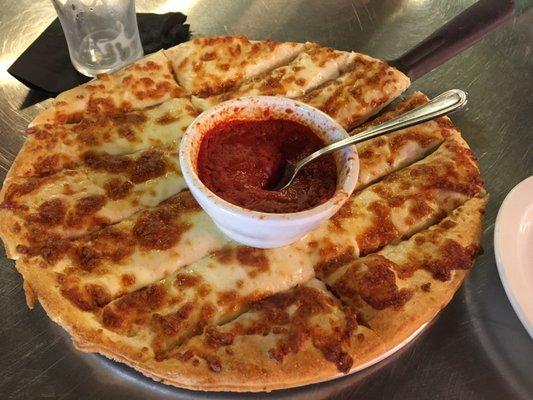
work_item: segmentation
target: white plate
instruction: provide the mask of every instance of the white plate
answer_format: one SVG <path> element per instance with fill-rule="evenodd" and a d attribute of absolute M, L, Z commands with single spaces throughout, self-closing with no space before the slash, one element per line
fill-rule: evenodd
<path fill-rule="evenodd" d="M 533 175 L 520 183 L 507 195 L 497 215 L 494 237 L 495 254 L 499 273 L 506 292 L 515 311 L 531 337 L 533 337 Z"/>

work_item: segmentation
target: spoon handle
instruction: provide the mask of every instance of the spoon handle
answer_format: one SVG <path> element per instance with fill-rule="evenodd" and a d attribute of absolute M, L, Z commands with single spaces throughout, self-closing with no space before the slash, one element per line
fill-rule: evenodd
<path fill-rule="evenodd" d="M 335 151 L 348 146 L 358 143 L 398 130 L 422 123 L 427 121 L 450 113 L 460 108 L 466 104 L 467 100 L 467 96 L 464 91 L 457 89 L 453 89 L 439 95 L 427 103 L 381 124 L 370 128 L 358 134 L 331 144 L 309 155 L 298 163 L 298 170 L 304 165 L 318 157 Z"/>

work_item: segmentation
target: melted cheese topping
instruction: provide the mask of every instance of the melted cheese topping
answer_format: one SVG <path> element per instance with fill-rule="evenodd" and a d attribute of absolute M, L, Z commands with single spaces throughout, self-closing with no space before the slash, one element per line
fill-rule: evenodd
<path fill-rule="evenodd" d="M 231 244 L 225 248 L 178 271 L 173 275 L 147 289 L 142 289 L 151 293 L 162 291 L 164 299 L 148 309 L 141 303 L 131 300 L 143 294 L 132 293 L 108 305 L 103 311 L 103 322 L 105 326 L 123 333 L 141 335 L 141 337 L 154 337 L 154 351 L 161 357 L 166 354 L 175 346 L 198 331 L 205 324 L 219 324 L 239 315 L 248 308 L 251 302 L 290 288 L 311 278 L 314 274 L 313 266 L 316 262 L 317 252 L 310 251 L 302 244 L 290 248 L 266 249 L 255 249 L 235 244 Z M 167 331 L 158 329 L 179 317 L 180 321 L 174 330 Z M 155 328 L 150 322 L 156 314 L 162 325 Z M 124 308 L 126 303 L 135 305 Z"/>
<path fill-rule="evenodd" d="M 101 115 L 115 115 L 156 105 L 175 97 L 182 97 L 184 93 L 180 86 L 174 80 L 169 62 L 162 51 L 152 54 L 111 74 L 101 74 L 89 82 L 62 93 L 56 97 L 52 106 L 39 114 L 30 125 L 75 123 L 88 116 Z"/>
<path fill-rule="evenodd" d="M 235 90 L 216 96 L 206 98 L 192 97 L 193 104 L 200 110 L 204 110 L 222 101 L 243 96 L 270 95 L 278 95 L 293 98 L 301 96 L 325 82 L 336 78 L 348 69 L 355 59 L 355 53 L 351 53 L 334 50 L 330 48 L 321 47 L 315 44 L 308 44 L 305 51 L 301 53 L 289 64 L 275 69 L 267 74 L 261 75 L 243 84 Z"/>
<path fill-rule="evenodd" d="M 336 79 L 298 99 L 325 112 L 335 119 L 346 129 L 360 124 L 387 105 L 409 87 L 409 78 L 397 70 L 378 60 L 359 53 L 352 53 L 351 67 L 350 71 Z"/>
<path fill-rule="evenodd" d="M 478 233 L 481 229 L 482 221 L 481 216 L 487 201 L 486 197 L 473 197 L 466 202 L 438 224 L 416 234 L 409 239 L 394 245 L 387 246 L 378 252 L 345 264 L 330 274 L 319 275 L 343 301 L 354 306 L 366 321 L 370 321 L 377 311 L 388 308 L 397 309 L 409 301 L 415 291 L 431 291 L 431 280 L 449 281 L 456 270 L 469 269 L 481 249 L 478 243 Z"/>
<path fill-rule="evenodd" d="M 178 148 L 181 137 L 190 123 L 195 119 L 197 113 L 188 99 L 172 99 L 152 108 L 115 116 L 104 116 L 93 119 L 85 119 L 77 124 L 53 125 L 41 125 L 28 129 L 28 137 L 26 141 L 10 171 L 9 177 L 24 176 L 43 176 L 52 174 L 65 168 L 73 168 L 81 163 L 83 154 L 87 152 L 96 152 L 100 154 L 119 155 L 128 154 L 153 147 L 171 147 Z"/>
<path fill-rule="evenodd" d="M 71 238 L 85 234 L 128 217 L 142 208 L 154 206 L 187 187 L 181 173 L 177 151 L 147 150 L 127 156 L 113 156 L 91 155 L 86 157 L 84 166 L 71 170 L 66 170 L 44 178 L 23 178 L 11 180 L 6 188 L 0 212 L 5 218 L 6 223 L 2 229 L 17 232 L 17 241 L 13 246 L 21 245 L 30 247 L 51 235 L 60 238 Z"/>
<path fill-rule="evenodd" d="M 45 268 L 51 268 L 60 275 L 59 282 L 61 293 L 78 307 L 85 310 L 93 310 L 103 306 L 118 297 L 149 285 L 171 275 L 183 266 L 188 265 L 222 247 L 228 240 L 214 225 L 208 216 L 201 210 L 188 191 L 184 191 L 152 209 L 148 209 L 114 225 L 79 239 L 67 243 L 55 242 L 49 244 L 40 251 L 45 255 L 53 255 L 51 259 L 36 257 L 31 261 Z"/>
<path fill-rule="evenodd" d="M 432 154 L 423 160 L 388 176 L 383 180 L 353 195 L 330 221 L 330 229 L 334 231 L 339 230 L 355 237 L 361 255 L 372 253 L 386 245 L 410 236 L 434 223 L 468 199 L 483 191 L 483 183 L 473 156 L 458 134 L 454 134 L 449 138 Z M 353 223 L 355 217 L 358 223 Z M 333 266 L 330 272 L 338 266 Z"/>
<path fill-rule="evenodd" d="M 326 288 L 322 282 L 313 279 L 286 292 L 281 292 L 264 300 L 254 303 L 250 310 L 231 322 L 218 327 L 210 326 L 200 335 L 187 342 L 176 351 L 176 357 L 191 364 L 205 361 L 209 370 L 218 373 L 232 367 L 234 352 L 239 353 L 244 341 L 248 350 L 257 353 L 253 359 L 257 365 L 268 366 L 264 372 L 279 368 L 286 356 L 297 353 L 304 348 L 310 348 L 335 366 L 338 371 L 347 373 L 354 362 L 349 353 L 350 341 L 358 331 L 355 316 L 350 313 L 346 314 L 341 304 Z"/>
<path fill-rule="evenodd" d="M 165 51 L 166 56 L 171 60 L 173 69 L 179 83 L 187 92 L 204 97 L 217 94 L 233 87 L 244 81 L 255 77 L 287 63 L 303 50 L 304 44 L 287 42 L 283 43 L 268 41 L 252 41 L 242 36 L 223 36 L 219 37 L 199 38 L 178 45 Z"/>

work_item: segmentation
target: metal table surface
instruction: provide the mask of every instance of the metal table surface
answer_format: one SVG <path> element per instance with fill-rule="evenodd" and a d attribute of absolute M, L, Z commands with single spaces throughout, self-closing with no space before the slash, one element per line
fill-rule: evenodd
<path fill-rule="evenodd" d="M 404 399 L 416 398 L 447 399 L 533 399 L 533 342 L 515 315 L 501 285 L 494 258 L 493 243 L 494 223 L 500 203 L 513 186 L 533 173 L 533 9 L 529 0 L 518 0 L 517 15 L 502 28 L 452 60 L 413 83 L 411 90 L 422 90 L 431 96 L 450 88 L 462 88 L 470 93 L 468 107 L 453 117 L 478 157 L 491 199 L 487 212 L 483 243 L 485 250 L 463 286 L 448 306 L 414 342 L 392 357 L 360 373 L 330 382 L 296 389 L 258 395 L 206 394 L 176 389 L 152 382 L 129 368 L 96 355 L 80 353 L 74 349 L 67 334 L 47 317 L 40 307 L 31 312 L 26 308 L 19 275 L 1 250 L 0 287 L 0 397 L 4 399 L 46 398 L 73 399 L 231 398 L 235 397 L 303 399 L 327 398 Z M 177 9 L 187 14 L 193 32 L 207 35 L 240 33 L 255 38 L 317 42 L 340 49 L 355 50 L 386 59 L 393 59 L 471 4 L 473 0 L 341 0 L 334 1 L 306 0 L 203 0 L 159 1 L 137 0 L 137 11 L 164 12 Z M 40 93 L 30 90 L 7 74 L 6 69 L 52 20 L 56 14 L 48 0 L 2 0 L 0 17 L 0 179 L 4 179 L 7 170 L 24 141 L 23 133 L 29 121 L 47 102 L 31 105 L 44 98 Z"/>

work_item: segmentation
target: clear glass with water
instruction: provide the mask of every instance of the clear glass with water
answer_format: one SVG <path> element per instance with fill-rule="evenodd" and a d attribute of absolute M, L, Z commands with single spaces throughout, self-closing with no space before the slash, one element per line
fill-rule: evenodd
<path fill-rule="evenodd" d="M 64 32 L 68 46 L 70 57 L 73 65 L 80 73 L 92 77 L 100 73 L 115 70 L 136 60 L 143 56 L 143 51 L 139 36 L 134 0 L 52 0 Z"/>

